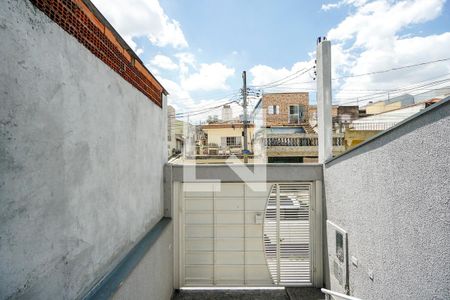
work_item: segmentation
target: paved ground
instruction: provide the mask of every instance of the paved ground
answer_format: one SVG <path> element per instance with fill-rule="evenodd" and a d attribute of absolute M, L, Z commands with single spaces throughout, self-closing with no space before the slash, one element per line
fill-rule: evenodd
<path fill-rule="evenodd" d="M 321 300 L 325 299 L 325 295 L 319 290 L 321 289 L 313 288 L 286 288 L 286 291 L 288 295 L 290 300 Z"/>
<path fill-rule="evenodd" d="M 227 299 L 246 300 L 320 300 L 325 299 L 323 294 L 320 291 L 320 289 L 310 288 L 288 288 L 285 290 L 183 290 L 174 294 L 174 300 L 223 300 Z"/>

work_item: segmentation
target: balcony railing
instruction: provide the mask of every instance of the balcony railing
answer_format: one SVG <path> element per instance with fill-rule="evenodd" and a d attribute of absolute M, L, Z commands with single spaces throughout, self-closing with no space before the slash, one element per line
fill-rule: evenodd
<path fill-rule="evenodd" d="M 390 121 L 370 122 L 366 122 L 356 121 L 349 125 L 349 129 L 360 131 L 383 131 L 388 129 L 396 125 L 399 122 Z"/>
<path fill-rule="evenodd" d="M 318 137 L 316 134 L 312 134 L 300 133 L 301 134 L 279 135 L 275 135 L 269 136 L 262 138 L 262 145 L 268 147 L 275 147 L 279 146 L 286 147 L 313 147 L 318 146 Z M 333 146 L 344 146 L 344 133 L 340 134 L 333 134 Z"/>

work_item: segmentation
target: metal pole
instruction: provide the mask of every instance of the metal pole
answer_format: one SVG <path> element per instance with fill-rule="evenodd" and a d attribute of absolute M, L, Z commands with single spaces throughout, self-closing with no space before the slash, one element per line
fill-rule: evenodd
<path fill-rule="evenodd" d="M 243 124 L 244 144 L 244 163 L 248 163 L 248 159 L 247 155 L 248 149 L 247 122 L 247 92 L 246 75 L 246 71 L 243 71 L 242 75 L 243 81 L 243 112 L 244 116 L 243 120 Z"/>

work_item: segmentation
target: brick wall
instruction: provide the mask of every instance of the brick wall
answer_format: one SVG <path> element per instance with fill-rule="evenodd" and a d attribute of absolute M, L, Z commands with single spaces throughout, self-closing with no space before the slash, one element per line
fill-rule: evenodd
<path fill-rule="evenodd" d="M 262 106 L 265 111 L 265 118 L 266 126 L 277 126 L 289 125 L 288 121 L 289 111 L 289 105 L 299 104 L 304 106 L 305 112 L 305 116 L 308 116 L 309 98 L 309 94 L 305 92 L 301 92 L 299 93 L 280 93 L 264 94 L 262 104 Z M 279 114 L 268 114 L 268 105 L 279 105 Z"/>
<path fill-rule="evenodd" d="M 120 43 L 113 32 L 106 27 L 95 15 L 82 0 L 30 0 L 32 3 L 68 33 L 73 36 L 96 56 L 122 77 L 145 95 L 152 101 L 161 107 L 162 105 L 162 98 L 163 88 L 143 65 L 132 57 L 124 47 Z"/>

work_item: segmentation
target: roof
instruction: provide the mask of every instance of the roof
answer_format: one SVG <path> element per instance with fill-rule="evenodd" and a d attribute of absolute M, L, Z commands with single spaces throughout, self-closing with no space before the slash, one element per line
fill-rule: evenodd
<path fill-rule="evenodd" d="M 212 123 L 214 124 L 210 124 L 202 125 L 202 129 L 213 129 L 232 128 L 243 128 L 244 123 Z M 247 127 L 249 128 L 253 128 L 254 126 L 254 124 L 248 124 Z"/>

